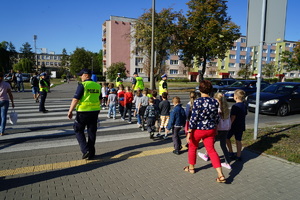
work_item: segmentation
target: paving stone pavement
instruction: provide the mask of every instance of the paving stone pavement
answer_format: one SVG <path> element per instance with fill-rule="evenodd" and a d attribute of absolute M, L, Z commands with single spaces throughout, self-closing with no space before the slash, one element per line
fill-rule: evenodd
<path fill-rule="evenodd" d="M 180 155 L 176 155 L 171 152 L 159 151 L 173 146 L 171 141 L 153 141 L 147 138 L 139 138 L 120 141 L 97 143 L 96 148 L 98 153 L 96 159 L 106 158 L 98 162 L 93 162 L 82 165 L 53 170 L 49 169 L 35 173 L 25 173 L 0 177 L 0 193 L 1 199 L 180 199 L 269 199 L 298 199 L 300 194 L 299 186 L 300 170 L 300 165 L 287 162 L 277 158 L 258 154 L 245 150 L 243 152 L 243 162 L 233 162 L 231 171 L 223 169 L 224 173 L 227 178 L 227 183 L 223 184 L 215 182 L 216 172 L 212 167 L 210 162 L 206 162 L 198 158 L 196 168 L 196 174 L 191 174 L 183 171 L 183 167 L 187 165 L 187 152 L 185 151 Z M 13 152 L 8 155 L 1 155 L 1 170 L 22 167 L 34 166 L 43 164 L 79 160 L 81 156 L 77 145 L 52 149 L 46 149 L 39 151 Z M 154 154 L 143 155 L 143 152 L 150 152 L 155 150 Z M 221 153 L 218 142 L 216 143 L 217 150 Z M 204 148 L 199 150 L 203 152 Z"/>

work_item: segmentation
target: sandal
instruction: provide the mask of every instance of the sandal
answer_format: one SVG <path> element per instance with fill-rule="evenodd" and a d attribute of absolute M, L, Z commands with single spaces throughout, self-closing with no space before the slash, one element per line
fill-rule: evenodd
<path fill-rule="evenodd" d="M 195 172 L 195 169 L 190 169 L 189 166 L 185 166 L 187 167 L 184 167 L 184 171 L 188 172 L 192 174 L 196 173 Z"/>
<path fill-rule="evenodd" d="M 218 183 L 225 183 L 226 181 L 225 177 L 223 176 L 218 177 L 216 180 Z"/>

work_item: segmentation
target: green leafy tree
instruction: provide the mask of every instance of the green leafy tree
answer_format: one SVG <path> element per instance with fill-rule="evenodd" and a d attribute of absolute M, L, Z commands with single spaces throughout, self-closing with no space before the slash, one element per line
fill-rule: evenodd
<path fill-rule="evenodd" d="M 154 68 L 154 74 L 155 80 L 160 75 L 166 70 L 165 60 L 167 59 L 169 55 L 173 53 L 178 52 L 178 46 L 174 45 L 175 43 L 175 36 L 177 29 L 176 30 L 178 19 L 182 16 L 181 12 L 175 12 L 170 8 L 168 9 L 164 9 L 160 12 L 155 14 L 155 31 L 154 36 L 155 38 L 154 43 L 156 54 L 156 62 Z M 151 47 L 152 25 L 152 8 L 146 12 L 142 16 L 138 18 L 135 24 L 135 29 L 134 38 L 136 42 L 137 49 L 136 50 L 146 58 L 144 61 L 144 70 L 147 75 L 150 76 L 151 56 Z"/>
<path fill-rule="evenodd" d="M 13 64 L 16 63 L 17 53 L 13 44 L 10 42 L 8 42 L 4 41 L 0 43 L 0 70 L 4 72 L 8 71 L 8 70 L 13 68 Z"/>
<path fill-rule="evenodd" d="M 243 64 L 245 65 L 240 65 L 240 69 L 237 74 L 238 76 L 242 77 L 247 80 L 253 73 L 253 71 L 250 64 Z"/>
<path fill-rule="evenodd" d="M 269 78 L 273 77 L 276 72 L 277 72 L 278 68 L 275 64 L 274 62 L 270 62 L 270 63 L 264 65 L 262 69 L 262 74 L 267 77 Z"/>
<path fill-rule="evenodd" d="M 293 52 L 287 51 L 282 52 L 281 62 L 283 63 L 283 66 L 286 71 L 289 71 L 300 70 L 300 42 L 297 42 L 297 44 L 295 48 L 294 47 Z"/>
<path fill-rule="evenodd" d="M 199 63 L 202 63 L 202 69 L 199 78 L 201 81 L 206 70 L 207 60 L 217 58 L 223 59 L 225 57 L 225 53 L 232 47 L 234 40 L 238 39 L 240 36 L 239 26 L 231 21 L 231 17 L 227 15 L 227 1 L 223 0 L 190 0 L 187 4 L 189 8 L 187 15 L 187 19 L 181 18 L 179 24 L 179 28 L 180 34 L 178 34 L 180 43 L 180 49 L 182 49 L 184 63 L 191 63 L 195 57 Z"/>
<path fill-rule="evenodd" d="M 72 74 L 75 74 L 82 70 L 83 68 L 87 68 L 92 69 L 93 64 L 94 58 L 94 53 L 91 52 L 86 50 L 83 48 L 76 48 L 76 51 L 75 49 L 72 55 L 71 53 L 70 60 L 70 70 Z"/>
<path fill-rule="evenodd" d="M 32 59 L 27 58 L 24 58 L 20 59 L 20 61 L 14 65 L 13 69 L 16 71 L 20 70 L 21 72 L 28 73 L 32 72 L 34 64 L 32 60 Z"/>
<path fill-rule="evenodd" d="M 63 67 L 67 67 L 68 65 L 69 59 L 70 57 L 67 53 L 66 49 L 65 48 L 62 50 L 61 63 L 62 68 Z"/>
<path fill-rule="evenodd" d="M 34 62 L 34 54 L 32 50 L 31 45 L 27 42 L 25 43 L 24 43 L 20 49 L 20 53 L 21 53 L 20 57 L 23 58 L 27 58 L 33 61 L 31 62 Z"/>
<path fill-rule="evenodd" d="M 117 77 L 117 73 L 121 73 L 120 76 L 121 78 L 126 79 L 127 77 L 126 73 L 129 73 L 126 70 L 125 64 L 126 65 L 124 62 L 116 62 L 118 63 L 113 63 L 108 69 L 106 73 L 107 77 L 110 81 L 115 81 Z"/>

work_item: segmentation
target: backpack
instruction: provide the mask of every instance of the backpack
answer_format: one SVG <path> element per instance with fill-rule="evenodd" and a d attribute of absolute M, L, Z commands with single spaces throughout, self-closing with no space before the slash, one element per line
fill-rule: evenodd
<path fill-rule="evenodd" d="M 33 87 L 34 86 L 38 86 L 39 82 L 36 76 L 33 76 L 32 78 L 31 76 L 30 83 Z"/>

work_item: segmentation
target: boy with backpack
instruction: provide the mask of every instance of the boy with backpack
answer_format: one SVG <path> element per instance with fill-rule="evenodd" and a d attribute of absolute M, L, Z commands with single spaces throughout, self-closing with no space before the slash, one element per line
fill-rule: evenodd
<path fill-rule="evenodd" d="M 149 99 L 149 104 L 146 108 L 144 115 L 144 119 L 148 120 L 147 121 L 147 131 L 148 131 L 150 135 L 150 139 L 152 139 L 154 138 L 155 126 L 156 119 L 157 119 L 159 115 L 158 110 L 159 109 L 155 107 L 154 103 L 154 99 L 152 98 Z"/>
<path fill-rule="evenodd" d="M 173 153 L 177 155 L 179 155 L 182 148 L 182 145 L 181 140 L 179 134 L 179 132 L 184 125 L 185 125 L 186 117 L 185 111 L 182 107 L 182 105 L 179 97 L 175 96 L 172 100 L 174 107 L 174 108 L 170 114 L 170 117 L 169 122 L 167 128 L 167 132 L 169 132 L 172 128 L 172 139 L 174 144 L 174 148 Z"/>

